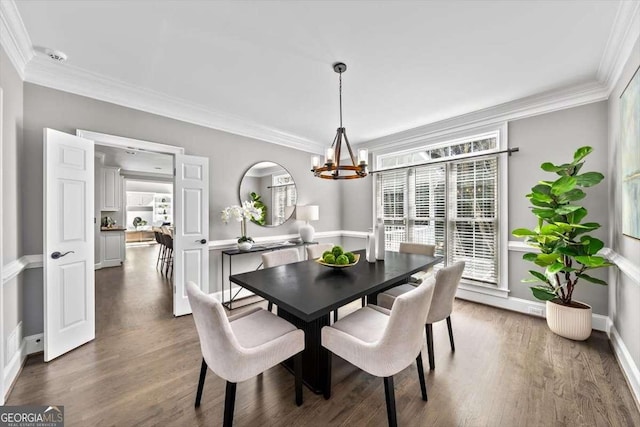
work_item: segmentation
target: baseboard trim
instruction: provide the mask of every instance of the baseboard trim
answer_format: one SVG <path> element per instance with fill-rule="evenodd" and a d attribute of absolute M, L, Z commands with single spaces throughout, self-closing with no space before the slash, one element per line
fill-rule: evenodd
<path fill-rule="evenodd" d="M 457 298 L 487 305 L 538 317 L 545 318 L 546 314 L 546 307 L 544 303 L 513 297 L 504 298 L 471 291 L 459 288 L 456 294 Z M 598 314 L 592 314 L 592 325 L 593 329 L 598 331 L 609 332 L 609 317 Z"/>
<path fill-rule="evenodd" d="M 623 373 L 631 391 L 639 411 L 640 409 L 640 372 L 625 344 L 614 325 L 611 325 L 609 337 L 614 354 Z"/>
<path fill-rule="evenodd" d="M 36 353 L 44 352 L 44 333 L 39 334 L 32 335 L 24 338 L 24 342 L 26 343 L 26 354 L 29 355 Z"/>

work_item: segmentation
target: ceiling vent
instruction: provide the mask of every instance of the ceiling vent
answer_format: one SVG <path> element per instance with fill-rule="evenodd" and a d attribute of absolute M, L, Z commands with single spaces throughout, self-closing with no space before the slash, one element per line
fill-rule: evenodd
<path fill-rule="evenodd" d="M 58 62 L 62 63 L 66 61 L 67 60 L 67 56 L 64 52 L 56 50 L 46 49 L 46 54 L 52 59 Z"/>

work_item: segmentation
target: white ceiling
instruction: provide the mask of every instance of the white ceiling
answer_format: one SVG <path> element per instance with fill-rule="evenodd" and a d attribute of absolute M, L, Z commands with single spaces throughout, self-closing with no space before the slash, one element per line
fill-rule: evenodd
<path fill-rule="evenodd" d="M 356 143 L 540 93 L 595 81 L 621 3 L 617 0 L 599 1 L 441 1 L 419 2 L 381 1 L 304 2 L 156 1 L 16 1 L 17 8 L 35 49 L 51 48 L 64 51 L 70 57 L 64 67 L 118 82 L 190 106 L 193 111 L 213 113 L 231 123 L 240 122 L 318 146 L 327 145 L 333 139 L 338 122 L 338 76 L 332 71 L 332 62 L 345 61 L 348 69 L 344 76 L 344 119 L 350 140 Z"/>
<path fill-rule="evenodd" d="M 121 149 L 108 146 L 96 145 L 95 150 L 97 152 L 105 154 L 104 164 L 107 166 L 114 166 L 119 167 L 123 170 L 131 172 L 138 172 L 173 176 L 173 156 L 171 155 L 132 149 Z"/>

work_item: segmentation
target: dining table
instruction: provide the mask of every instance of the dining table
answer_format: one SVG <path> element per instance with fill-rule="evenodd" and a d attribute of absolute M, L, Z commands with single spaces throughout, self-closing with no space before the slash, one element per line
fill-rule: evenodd
<path fill-rule="evenodd" d="M 386 251 L 383 259 L 372 263 L 365 260 L 365 250 L 353 251 L 361 257 L 356 264 L 347 268 L 329 267 L 321 264 L 314 260 L 308 260 L 229 276 L 229 281 L 247 289 L 276 305 L 278 316 L 288 321 L 305 332 L 305 348 L 303 352 L 303 382 L 313 392 L 319 394 L 323 393 L 327 377 L 331 373 L 330 360 L 327 350 L 322 347 L 321 338 L 321 328 L 330 325 L 330 312 L 365 296 L 369 304 L 375 304 L 378 294 L 390 288 L 406 282 L 411 275 L 428 268 L 442 261 L 442 257 Z M 291 360 L 284 364 L 291 370 Z"/>

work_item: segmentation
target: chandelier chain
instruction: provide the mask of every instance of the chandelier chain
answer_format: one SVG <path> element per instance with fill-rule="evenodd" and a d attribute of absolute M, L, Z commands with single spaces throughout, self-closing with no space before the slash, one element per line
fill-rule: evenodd
<path fill-rule="evenodd" d="M 341 128 L 343 127 L 343 123 L 342 104 L 342 71 L 340 71 L 339 76 L 339 102 L 340 122 L 340 126 Z"/>

